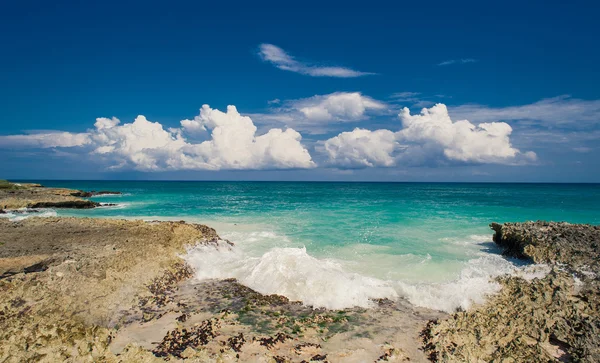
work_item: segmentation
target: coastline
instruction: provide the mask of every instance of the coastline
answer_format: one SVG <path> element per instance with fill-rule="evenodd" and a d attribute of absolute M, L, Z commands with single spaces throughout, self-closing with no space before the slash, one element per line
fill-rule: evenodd
<path fill-rule="evenodd" d="M 191 223 L 79 218 L 31 218 L 16 222 L 0 219 L 0 234 L 5 245 L 0 247 L 0 285 L 4 293 L 0 304 L 5 318 L 0 320 L 2 330 L 1 356 L 9 361 L 54 359 L 61 360 L 154 361 L 186 359 L 193 361 L 355 361 L 425 361 L 427 357 L 440 361 L 487 361 L 514 357 L 533 361 L 577 357 L 584 360 L 596 358 L 598 342 L 590 338 L 581 343 L 568 340 L 569 331 L 547 323 L 579 313 L 591 318 L 589 327 L 598 322 L 598 306 L 579 303 L 566 315 L 561 313 L 580 295 L 598 297 L 596 278 L 580 273 L 575 281 L 573 274 L 587 269 L 590 261 L 572 265 L 572 256 L 595 241 L 574 246 L 573 252 L 556 259 L 557 254 L 548 254 L 550 243 L 522 246 L 522 241 L 535 241 L 576 229 L 578 225 L 569 225 L 557 232 L 545 225 L 530 224 L 516 227 L 496 225 L 497 242 L 517 257 L 530 258 L 539 263 L 568 263 L 572 272 L 556 265 L 548 276 L 530 281 L 514 277 L 501 277 L 502 291 L 488 298 L 486 303 L 452 315 L 412 306 L 405 299 L 376 301 L 374 307 L 337 310 L 313 309 L 278 295 L 262 295 L 231 279 L 198 281 L 181 257 L 188 247 L 200 244 L 214 245 L 221 239 L 212 228 Z M 51 202 L 71 202 L 78 191 L 67 190 L 63 196 L 51 191 Z M 550 309 L 548 314 L 537 314 L 534 320 L 524 320 L 524 313 Z M 560 296 L 536 305 L 538 296 Z M 31 205 L 31 198 L 14 205 Z M 597 251 L 584 251 L 592 258 Z M 551 328 L 559 332 L 541 333 Z M 41 196 L 35 203 L 45 202 Z"/>

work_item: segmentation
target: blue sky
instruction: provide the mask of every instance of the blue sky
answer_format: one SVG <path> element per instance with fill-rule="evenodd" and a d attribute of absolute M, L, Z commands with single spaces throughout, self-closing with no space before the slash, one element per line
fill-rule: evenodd
<path fill-rule="evenodd" d="M 456 181 L 535 181 L 600 182 L 600 82 L 597 14 L 600 6 L 591 2 L 505 2 L 494 4 L 478 2 L 373 2 L 353 5 L 347 2 L 304 2 L 292 5 L 279 2 L 228 3 L 184 2 L 59 2 L 23 1 L 0 4 L 0 100 L 2 108 L 0 127 L 0 162 L 1 178 L 357 180 Z M 93 125 L 102 117 L 121 120 L 101 129 Z M 418 117 L 422 108 L 432 108 L 437 102 L 446 105 Z M 399 118 L 403 107 L 409 107 L 411 113 Z M 239 113 L 227 112 L 227 105 L 234 105 Z M 201 115 L 198 110 L 206 104 L 211 106 Z M 129 127 L 140 114 L 144 119 Z M 190 120 L 187 129 L 180 121 Z"/>

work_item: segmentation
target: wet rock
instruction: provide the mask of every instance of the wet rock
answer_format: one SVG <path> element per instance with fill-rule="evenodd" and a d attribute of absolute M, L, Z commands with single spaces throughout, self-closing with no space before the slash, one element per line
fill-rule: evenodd
<path fill-rule="evenodd" d="M 494 241 L 505 249 L 505 255 L 531 259 L 536 262 L 550 264 L 553 268 L 547 276 L 529 281 L 519 277 L 503 277 L 498 280 L 503 286 L 499 293 L 491 297 L 487 303 L 470 311 L 455 313 L 448 319 L 430 321 L 422 333 L 424 348 L 431 361 L 461 361 L 494 362 L 499 361 L 526 362 L 572 361 L 591 362 L 600 361 L 600 277 L 598 243 L 600 239 L 600 230 L 597 226 L 539 222 L 492 224 L 491 228 L 495 231 Z M 576 281 L 573 275 L 580 276 Z"/>
<path fill-rule="evenodd" d="M 83 209 L 87 209 L 94 208 L 101 205 L 96 202 L 85 200 L 70 200 L 68 201 L 46 202 L 39 202 L 33 203 L 28 205 L 28 208 L 64 208 Z"/>
<path fill-rule="evenodd" d="M 77 197 L 83 197 L 87 198 L 95 196 L 104 195 L 120 195 L 123 193 L 116 191 L 84 191 L 78 190 L 80 191 L 75 191 L 71 193 L 72 196 Z"/>

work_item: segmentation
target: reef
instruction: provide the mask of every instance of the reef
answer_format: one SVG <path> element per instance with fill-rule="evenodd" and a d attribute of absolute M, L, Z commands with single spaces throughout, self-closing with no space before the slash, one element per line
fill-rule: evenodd
<path fill-rule="evenodd" d="M 600 227 L 596 226 L 538 221 L 523 223 L 490 224 L 491 228 L 495 231 L 494 242 L 504 249 L 504 255 L 531 260 L 536 263 L 549 265 L 550 271 L 545 277 L 528 280 L 521 277 L 501 277 L 502 290 L 484 304 L 466 312 L 458 312 L 446 319 L 433 320 L 428 323 L 422 334 L 426 351 L 431 361 L 454 362 L 548 362 L 556 361 L 600 362 L 600 274 L 599 261 Z"/>
<path fill-rule="evenodd" d="M 0 210 L 14 210 L 24 208 L 64 208 L 87 209 L 106 205 L 82 198 L 83 197 L 91 197 L 96 195 L 115 194 L 121 194 L 118 192 L 110 192 L 106 191 L 96 192 L 88 192 L 64 188 L 51 188 L 45 187 L 39 184 L 25 183 L 12 183 L 4 180 L 0 180 Z"/>

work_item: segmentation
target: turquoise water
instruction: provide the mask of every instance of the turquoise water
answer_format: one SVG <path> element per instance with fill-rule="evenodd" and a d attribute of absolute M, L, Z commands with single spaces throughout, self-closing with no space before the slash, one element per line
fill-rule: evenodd
<path fill-rule="evenodd" d="M 408 297 L 414 304 L 448 310 L 480 301 L 483 295 L 498 287 L 487 280 L 500 273 L 511 272 L 519 264 L 502 258 L 491 241 L 489 223 L 546 220 L 600 224 L 600 184 L 511 184 L 258 182 L 39 181 L 45 185 L 90 190 L 115 190 L 123 192 L 123 196 L 105 196 L 91 199 L 102 202 L 119 204 L 120 206 L 81 211 L 61 210 L 58 215 L 181 220 L 205 223 L 216 228 L 220 235 L 236 243 L 235 252 L 191 251 L 200 270 L 213 271 L 204 277 L 236 277 L 261 292 L 278 292 L 323 306 L 334 307 L 351 304 L 363 305 L 369 296 Z M 341 279 L 344 291 L 336 291 L 335 295 L 315 300 L 314 295 L 328 293 L 333 284 L 323 280 L 324 276 L 331 280 Z M 343 296 L 345 289 L 357 292 L 348 300 Z M 207 264 L 202 256 L 218 262 L 218 266 Z"/>

